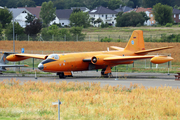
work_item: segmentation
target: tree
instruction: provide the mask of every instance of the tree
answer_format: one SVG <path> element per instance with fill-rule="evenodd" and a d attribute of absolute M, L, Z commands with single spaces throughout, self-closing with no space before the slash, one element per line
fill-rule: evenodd
<path fill-rule="evenodd" d="M 16 8 L 17 6 L 17 0 L 8 0 L 6 4 L 5 5 L 9 8 Z"/>
<path fill-rule="evenodd" d="M 33 0 L 37 6 L 41 6 L 43 2 L 48 2 L 50 0 Z"/>
<path fill-rule="evenodd" d="M 21 0 L 17 2 L 17 7 L 22 7 L 26 6 L 31 7 L 35 7 L 36 6 L 34 1 L 30 0 Z"/>
<path fill-rule="evenodd" d="M 164 25 L 167 23 L 173 23 L 172 12 L 172 7 L 171 7 L 167 5 L 163 5 L 160 3 L 157 4 L 153 6 L 153 13 L 155 17 L 155 20 L 159 23 L 157 24 Z"/>
<path fill-rule="evenodd" d="M 174 0 L 143 0 L 143 6 L 146 7 L 152 7 L 156 4 L 159 3 L 167 5 L 170 5 L 171 6 L 173 2 L 174 4 Z M 177 3 L 177 2 L 176 1 L 176 3 Z"/>
<path fill-rule="evenodd" d="M 24 40 L 28 38 L 26 38 L 24 39 L 24 34 L 25 36 L 24 32 L 24 28 L 21 27 L 18 22 L 14 22 L 14 29 L 15 35 L 19 36 L 18 37 L 18 40 Z M 5 31 L 6 37 L 7 35 L 8 40 L 12 40 L 13 36 L 13 23 L 12 23 L 8 25 L 6 30 Z"/>
<path fill-rule="evenodd" d="M 82 34 L 82 27 L 73 27 L 70 29 L 70 33 L 72 34 L 72 37 L 76 38 L 77 36 L 79 41 L 80 41 L 84 40 L 85 36 L 85 34 Z"/>
<path fill-rule="evenodd" d="M 53 1 L 54 5 L 55 8 L 56 6 L 56 9 L 65 9 L 66 7 L 65 1 L 63 0 L 55 0 L 57 1 Z"/>
<path fill-rule="evenodd" d="M 108 8 L 113 10 L 119 8 L 119 6 L 120 4 L 124 6 L 125 4 L 120 0 L 110 0 L 108 3 Z"/>
<path fill-rule="evenodd" d="M 146 22 L 150 19 L 145 12 L 140 12 L 141 16 L 142 15 Z"/>
<path fill-rule="evenodd" d="M 134 8 L 139 7 L 142 5 L 140 3 L 142 2 L 139 0 L 129 0 L 128 4 L 133 5 L 130 7 Z"/>
<path fill-rule="evenodd" d="M 0 22 L 0 37 L 2 34 L 2 24 Z"/>
<path fill-rule="evenodd" d="M 29 24 L 31 25 L 27 25 L 25 28 L 25 33 L 28 35 L 32 36 L 36 36 L 38 32 L 39 33 L 40 32 L 42 27 L 42 23 L 40 19 L 35 19 Z"/>
<path fill-rule="evenodd" d="M 86 28 L 90 26 L 89 14 L 87 12 L 83 12 L 82 11 L 78 12 L 75 12 L 71 14 L 69 20 L 70 20 L 70 24 L 71 26 L 75 26 L 78 27 L 76 26 L 82 27 L 82 25 L 85 29 Z"/>
<path fill-rule="evenodd" d="M 136 26 L 140 24 L 141 25 L 143 25 L 145 21 L 145 19 L 142 14 L 143 13 L 137 13 L 133 11 L 132 12 L 123 14 L 121 17 L 117 17 L 116 20 L 117 22 L 116 26 L 119 27 L 132 26 Z"/>
<path fill-rule="evenodd" d="M 75 8 L 77 9 L 73 9 L 73 13 L 77 12 L 81 12 L 81 9 Z"/>
<path fill-rule="evenodd" d="M 98 23 L 98 27 L 99 27 L 99 23 L 103 22 L 101 18 L 99 18 L 95 20 L 94 23 L 94 24 Z"/>
<path fill-rule="evenodd" d="M 24 17 L 28 20 L 24 21 L 27 23 L 31 23 L 35 18 L 35 16 L 31 14 L 28 13 L 26 17 Z"/>
<path fill-rule="evenodd" d="M 8 24 L 9 24 L 13 18 L 12 13 L 6 8 L 2 9 L 0 9 L 0 22 L 2 25 L 4 29 L 7 23 Z"/>
<path fill-rule="evenodd" d="M 54 20 L 56 16 L 55 14 L 56 8 L 53 7 L 53 5 L 52 1 L 47 2 L 49 3 L 45 2 L 43 2 L 40 13 L 40 17 L 42 18 L 43 22 L 46 26 L 49 26 L 50 22 Z"/>

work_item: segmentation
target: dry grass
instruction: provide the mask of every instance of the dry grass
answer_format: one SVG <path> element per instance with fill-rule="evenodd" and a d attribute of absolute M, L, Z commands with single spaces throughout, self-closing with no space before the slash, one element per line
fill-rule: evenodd
<path fill-rule="evenodd" d="M 16 41 L 15 44 L 15 49 L 17 52 L 21 52 L 21 48 L 25 48 L 25 52 L 28 53 L 36 53 L 43 54 L 41 53 L 48 54 L 49 54 L 53 52 L 53 51 L 58 53 L 67 52 L 76 52 L 93 51 L 100 51 L 107 50 L 107 47 L 112 46 L 114 46 L 125 47 L 127 43 L 121 42 L 120 43 L 114 42 L 107 43 L 105 42 L 44 42 L 34 41 L 36 42 L 30 41 Z M 179 49 L 180 43 L 153 43 L 149 42 L 151 43 L 145 43 L 146 49 L 156 48 L 160 47 L 169 46 L 174 46 L 174 48 L 166 50 L 158 51 L 159 52 L 154 52 L 154 54 L 160 53 L 166 54 L 170 54 L 171 52 L 171 56 L 174 58 L 173 63 L 180 62 L 180 51 Z M 12 51 L 13 49 L 13 42 L 11 41 L 0 41 L 0 51 Z"/>
<path fill-rule="evenodd" d="M 0 118 L 3 117 L 13 116 L 23 120 L 28 119 L 48 120 L 53 119 L 53 120 L 57 119 L 57 113 L 58 109 L 57 106 L 53 106 L 51 102 L 56 102 L 59 98 L 62 103 L 61 106 L 61 120 L 70 119 L 94 119 L 92 120 L 107 119 L 115 120 L 124 119 L 148 119 L 153 120 L 157 119 L 161 120 L 168 119 L 180 119 L 180 89 L 174 89 L 170 87 L 166 87 L 150 88 L 145 89 L 145 86 L 139 86 L 136 84 L 131 84 L 129 88 L 124 87 L 120 85 L 114 86 L 114 87 L 107 85 L 103 87 L 100 87 L 100 83 L 92 83 L 86 82 L 82 83 L 78 82 L 68 82 L 64 81 L 57 83 L 57 84 L 53 82 L 49 83 L 37 82 L 28 81 L 21 85 L 19 81 L 13 80 L 7 80 L 0 83 Z"/>
<path fill-rule="evenodd" d="M 139 86 L 135 84 L 131 84 L 129 88 L 124 87 L 119 85 L 113 87 L 108 85 L 100 88 L 100 83 L 92 83 L 86 82 L 82 83 L 78 82 L 70 82 L 62 81 L 57 84 L 53 82 L 49 83 L 27 81 L 21 86 L 19 81 L 13 80 L 7 80 L 0 83 L 0 116 L 8 117 L 9 116 L 13 116 L 23 120 L 28 119 L 48 120 L 53 119 L 53 120 L 57 119 L 57 113 L 58 109 L 57 106 L 53 106 L 51 102 L 56 102 L 59 98 L 62 102 L 61 107 L 61 120 L 70 119 L 89 119 L 98 120 L 109 119 L 113 120 L 126 119 L 148 119 L 152 120 L 158 119 L 162 120 L 167 119 L 180 119 L 180 89 L 174 89 L 170 87 L 149 88 L 147 89 L 143 86 Z"/>

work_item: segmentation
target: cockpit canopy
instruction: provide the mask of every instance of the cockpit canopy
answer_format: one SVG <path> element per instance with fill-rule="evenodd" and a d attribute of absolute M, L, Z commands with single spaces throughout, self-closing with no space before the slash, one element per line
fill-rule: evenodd
<path fill-rule="evenodd" d="M 55 54 L 51 54 L 46 58 L 49 59 L 54 59 L 59 60 L 59 55 Z"/>

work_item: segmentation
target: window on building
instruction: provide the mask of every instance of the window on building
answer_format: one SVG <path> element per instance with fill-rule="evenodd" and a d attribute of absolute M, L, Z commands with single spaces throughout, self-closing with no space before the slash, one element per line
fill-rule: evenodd
<path fill-rule="evenodd" d="M 153 17 L 153 14 L 151 14 L 151 17 Z"/>
<path fill-rule="evenodd" d="M 180 13 L 179 15 L 179 20 L 180 18 Z"/>
<path fill-rule="evenodd" d="M 104 17 L 103 13 L 102 16 L 103 17 Z"/>
<path fill-rule="evenodd" d="M 154 21 L 151 22 L 154 23 Z"/>
<path fill-rule="evenodd" d="M 174 14 L 174 18 L 176 18 L 176 14 Z"/>
<path fill-rule="evenodd" d="M 95 18 L 95 15 L 94 16 Z"/>
<path fill-rule="evenodd" d="M 28 13 L 25 11 L 21 12 L 24 13 Z"/>
<path fill-rule="evenodd" d="M 64 23 L 61 24 L 64 25 Z"/>
<path fill-rule="evenodd" d="M 114 17 L 114 14 L 112 14 L 112 17 Z"/>

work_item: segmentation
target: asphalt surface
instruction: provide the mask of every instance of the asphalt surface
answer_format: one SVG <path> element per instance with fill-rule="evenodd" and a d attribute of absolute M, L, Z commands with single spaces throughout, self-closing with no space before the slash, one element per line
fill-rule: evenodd
<path fill-rule="evenodd" d="M 158 73 L 133 73 L 113 72 L 113 77 L 111 78 L 103 78 L 100 76 L 100 72 L 90 71 L 87 71 L 83 72 L 74 72 L 73 75 L 75 77 L 68 77 L 64 79 L 59 79 L 59 77 L 54 74 L 38 74 L 35 78 L 35 75 L 33 74 L 24 74 L 26 75 L 16 74 L 5 73 L 1 75 L 0 76 L 0 81 L 7 80 L 15 79 L 16 80 L 20 80 L 22 83 L 30 80 L 33 81 L 53 82 L 57 82 L 57 83 L 62 81 L 73 82 L 90 82 L 99 83 L 100 81 L 101 86 L 107 85 L 108 84 L 112 86 L 120 85 L 124 86 L 129 87 L 131 83 L 145 86 L 147 88 L 152 87 L 169 86 L 173 88 L 180 88 L 180 81 L 177 80 L 176 81 L 174 75 L 176 74 Z"/>

